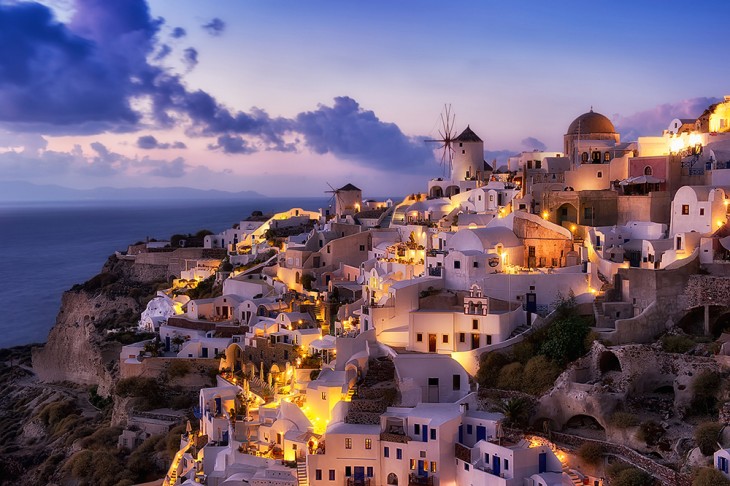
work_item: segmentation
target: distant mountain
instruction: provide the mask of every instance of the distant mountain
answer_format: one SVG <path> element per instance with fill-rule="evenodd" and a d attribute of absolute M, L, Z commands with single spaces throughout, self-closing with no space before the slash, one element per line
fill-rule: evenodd
<path fill-rule="evenodd" d="M 119 188 L 103 187 L 92 189 L 79 190 L 55 185 L 39 185 L 23 181 L 0 181 L 0 202 L 62 201 L 83 201 L 96 200 L 100 201 L 121 200 L 167 200 L 182 199 L 187 200 L 196 199 L 200 200 L 221 199 L 244 199 L 263 198 L 267 196 L 253 191 L 230 192 L 218 190 L 204 190 L 185 187 L 131 188 Z"/>

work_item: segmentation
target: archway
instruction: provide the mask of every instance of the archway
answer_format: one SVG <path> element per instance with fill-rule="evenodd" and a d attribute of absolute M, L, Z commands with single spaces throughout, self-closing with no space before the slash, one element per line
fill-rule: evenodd
<path fill-rule="evenodd" d="M 443 189 L 439 186 L 433 186 L 430 191 L 429 196 L 430 198 L 434 199 L 443 197 Z"/>
<path fill-rule="evenodd" d="M 458 186 L 452 185 L 453 186 L 448 186 L 445 191 L 445 196 L 450 197 L 452 196 L 460 193 L 460 189 Z"/>
<path fill-rule="evenodd" d="M 609 351 L 605 351 L 600 354 L 599 360 L 599 369 L 602 375 L 611 371 L 616 371 L 621 372 L 622 370 L 619 359 L 617 357 L 613 352 Z"/>
<path fill-rule="evenodd" d="M 398 476 L 394 473 L 389 473 L 387 477 L 387 484 L 390 485 L 398 485 Z"/>
<path fill-rule="evenodd" d="M 569 203 L 565 203 L 557 208 L 556 215 L 558 225 L 563 225 L 564 222 L 577 223 L 577 219 L 578 213 L 577 208 L 573 204 Z"/>
<path fill-rule="evenodd" d="M 605 429 L 596 418 L 589 415 L 578 414 L 570 418 L 565 424 L 562 431 L 576 435 L 605 441 L 606 437 Z"/>
<path fill-rule="evenodd" d="M 685 333 L 698 336 L 705 336 L 704 323 L 704 306 L 698 306 L 688 311 L 677 323 L 677 327 L 681 328 Z M 721 306 L 713 305 L 709 307 L 709 318 L 710 332 L 714 338 L 719 337 L 723 331 L 730 330 L 730 308 L 726 306 Z"/>

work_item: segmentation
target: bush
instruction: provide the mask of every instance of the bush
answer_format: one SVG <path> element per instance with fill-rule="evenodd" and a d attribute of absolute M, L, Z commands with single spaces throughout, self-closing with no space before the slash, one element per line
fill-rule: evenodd
<path fill-rule="evenodd" d="M 503 367 L 498 374 L 497 383 L 497 387 L 501 389 L 514 390 L 522 390 L 523 366 L 520 362 L 514 362 Z"/>
<path fill-rule="evenodd" d="M 709 414 L 715 411 L 717 404 L 717 393 L 721 384 L 721 376 L 716 372 L 707 370 L 699 374 L 692 384 L 692 390 L 694 395 L 692 403 L 692 411 L 697 414 Z"/>
<path fill-rule="evenodd" d="M 475 378 L 481 387 L 485 387 L 492 388 L 496 386 L 498 373 L 509 361 L 506 356 L 498 352 L 489 352 L 487 353 L 483 353 L 480 357 L 480 364 Z"/>
<path fill-rule="evenodd" d="M 524 368 L 522 380 L 522 391 L 535 395 L 540 395 L 544 392 L 552 387 L 556 379 L 561 372 L 558 366 L 544 356 L 535 356 L 528 361 Z"/>
<path fill-rule="evenodd" d="M 611 486 L 653 486 L 655 483 L 654 479 L 647 473 L 637 468 L 630 467 L 625 469 L 624 469 L 618 474 L 616 478 L 611 481 Z"/>
<path fill-rule="evenodd" d="M 641 423 L 636 434 L 637 439 L 646 443 L 647 446 L 655 446 L 664 435 L 665 433 L 664 428 L 659 424 L 650 420 Z"/>
<path fill-rule="evenodd" d="M 713 454 L 718 448 L 717 444 L 720 439 L 720 433 L 723 427 L 721 424 L 714 422 L 706 422 L 701 424 L 695 429 L 694 438 L 703 455 L 708 456 Z"/>
<path fill-rule="evenodd" d="M 599 444 L 591 442 L 585 442 L 578 448 L 577 453 L 578 457 L 582 460 L 588 464 L 593 465 L 597 465 L 601 462 L 604 452 L 603 447 Z"/>
<path fill-rule="evenodd" d="M 663 350 L 670 353 L 678 353 L 683 354 L 695 347 L 695 341 L 688 337 L 680 335 L 666 335 L 661 338 L 661 342 Z"/>
<path fill-rule="evenodd" d="M 116 394 L 122 397 L 132 397 L 141 398 L 139 408 L 149 410 L 163 406 L 165 401 L 164 390 L 155 379 L 144 377 L 132 377 L 119 380 L 116 386 Z"/>
<path fill-rule="evenodd" d="M 568 315 L 564 317 L 558 317 L 549 327 L 547 331 L 547 338 L 540 348 L 540 353 L 546 356 L 557 363 L 563 364 L 574 360 L 586 353 L 585 341 L 590 329 L 585 319 L 575 315 Z"/>
<path fill-rule="evenodd" d="M 612 414 L 609 420 L 610 425 L 622 429 L 638 426 L 640 423 L 638 416 L 634 414 L 626 412 L 616 412 Z"/>
<path fill-rule="evenodd" d="M 170 362 L 166 370 L 168 378 L 171 379 L 181 378 L 187 375 L 191 372 L 191 368 L 190 364 L 187 360 L 183 359 L 177 359 L 171 362 Z"/>
<path fill-rule="evenodd" d="M 730 486 L 730 481 L 719 471 L 713 468 L 703 467 L 698 470 L 692 482 L 692 486 Z"/>

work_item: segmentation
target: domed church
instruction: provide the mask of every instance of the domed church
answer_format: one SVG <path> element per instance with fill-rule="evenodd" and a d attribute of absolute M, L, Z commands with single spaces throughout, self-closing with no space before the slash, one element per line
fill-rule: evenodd
<path fill-rule="evenodd" d="M 582 114 L 571 123 L 564 137 L 564 148 L 566 156 L 570 158 L 574 165 L 582 163 L 608 163 L 613 157 L 623 155 L 614 153 L 615 148 L 620 142 L 620 137 L 611 121 L 605 116 L 596 112 L 592 108 L 589 112 Z"/>

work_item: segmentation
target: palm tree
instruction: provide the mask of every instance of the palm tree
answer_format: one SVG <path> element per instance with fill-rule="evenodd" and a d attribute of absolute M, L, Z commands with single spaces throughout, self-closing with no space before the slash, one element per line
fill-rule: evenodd
<path fill-rule="evenodd" d="M 493 407 L 494 411 L 502 413 L 505 417 L 504 424 L 510 426 L 523 427 L 526 423 L 530 413 L 531 405 L 527 399 L 523 397 L 515 397 L 501 401 Z"/>

